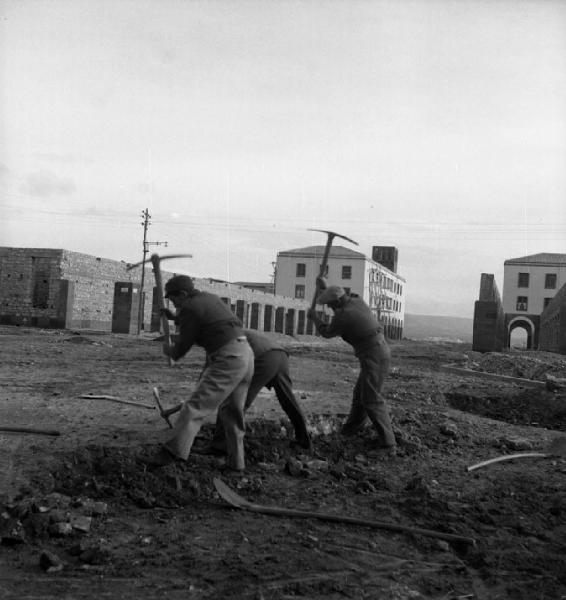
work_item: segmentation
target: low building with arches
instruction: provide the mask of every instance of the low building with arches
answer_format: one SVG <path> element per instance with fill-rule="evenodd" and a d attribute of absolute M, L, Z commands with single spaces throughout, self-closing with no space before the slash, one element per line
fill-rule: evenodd
<path fill-rule="evenodd" d="M 0 324 L 61 329 L 77 329 L 132 334 L 140 330 L 159 332 L 161 324 L 157 291 L 151 273 L 146 279 L 145 288 L 141 288 L 141 267 L 130 269 L 130 263 L 59 249 L 0 247 Z M 193 278 L 198 289 L 216 294 L 234 311 L 247 328 L 290 335 L 315 335 L 314 325 L 306 317 L 308 302 L 209 278 Z M 163 270 L 162 277 L 164 282 L 176 273 Z"/>

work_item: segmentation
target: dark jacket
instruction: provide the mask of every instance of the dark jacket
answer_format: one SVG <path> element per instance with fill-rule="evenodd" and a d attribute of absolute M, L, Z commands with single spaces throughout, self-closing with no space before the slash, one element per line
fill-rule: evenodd
<path fill-rule="evenodd" d="M 273 350 L 286 352 L 285 349 L 276 342 L 266 335 L 258 331 L 246 329 L 244 332 L 251 347 L 255 358 L 257 358 L 268 352 Z"/>
<path fill-rule="evenodd" d="M 346 295 L 341 301 L 340 306 L 334 310 L 334 315 L 330 323 L 325 323 L 318 319 L 315 322 L 316 327 L 321 336 L 327 338 L 340 336 L 343 340 L 352 345 L 357 354 L 377 345 L 386 346 L 382 325 L 376 318 L 367 304 L 360 297 Z"/>
<path fill-rule="evenodd" d="M 216 295 L 198 290 L 194 290 L 180 307 L 174 321 L 179 326 L 179 334 L 171 356 L 173 360 L 177 360 L 189 351 L 194 344 L 203 347 L 208 354 L 214 352 L 232 340 L 244 335 L 242 323 L 225 303 Z"/>

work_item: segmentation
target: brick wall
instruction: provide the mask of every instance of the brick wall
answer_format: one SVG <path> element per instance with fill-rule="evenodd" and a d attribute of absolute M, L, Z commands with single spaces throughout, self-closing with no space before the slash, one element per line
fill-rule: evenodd
<path fill-rule="evenodd" d="M 5 324 L 50 326 L 60 318 L 60 305 L 59 300 L 61 275 L 59 267 L 63 250 L 28 248 L 14 248 L 0 247 L 0 322 Z"/>

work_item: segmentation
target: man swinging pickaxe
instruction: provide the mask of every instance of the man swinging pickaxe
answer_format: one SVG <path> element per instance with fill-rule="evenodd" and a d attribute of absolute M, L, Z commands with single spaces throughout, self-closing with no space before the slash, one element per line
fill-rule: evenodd
<path fill-rule="evenodd" d="M 157 254 L 152 254 L 150 258 L 130 266 L 126 269 L 129 271 L 146 263 L 151 262 L 153 269 L 157 291 L 157 300 L 160 313 L 161 324 L 164 335 L 163 346 L 168 348 L 171 343 L 170 329 L 168 320 L 162 309 L 165 309 L 165 303 L 163 291 L 163 285 L 160 265 L 161 261 L 165 260 L 181 258 L 192 258 L 192 254 L 185 254 L 162 256 L 161 257 Z M 169 365 L 173 366 L 173 360 L 169 357 Z"/>
<path fill-rule="evenodd" d="M 328 237 L 320 268 L 319 278 L 324 278 L 325 275 L 333 239 L 338 237 L 346 240 L 357 246 L 358 243 L 347 237 L 332 231 L 313 229 L 307 229 L 310 231 L 316 231 L 326 233 Z M 311 310 L 315 309 L 317 303 L 317 299 L 319 291 L 319 284 L 317 279 L 316 290 L 311 305 Z"/>

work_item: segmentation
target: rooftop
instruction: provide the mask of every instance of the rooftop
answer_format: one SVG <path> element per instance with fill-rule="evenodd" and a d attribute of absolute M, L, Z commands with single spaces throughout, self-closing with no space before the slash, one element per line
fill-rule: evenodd
<path fill-rule="evenodd" d="M 553 265 L 566 266 L 566 254 L 556 253 L 540 253 L 522 257 L 505 260 L 503 265 L 514 265 L 512 264 L 523 265 L 529 264 L 534 265 Z"/>
<path fill-rule="evenodd" d="M 289 256 L 289 255 L 312 256 L 323 256 L 325 249 L 324 244 L 319 246 L 312 246 L 282 251 L 278 252 L 278 255 Z M 332 246 L 330 250 L 329 256 L 333 258 L 351 258 L 364 259 L 366 258 L 364 254 L 342 246 Z"/>

